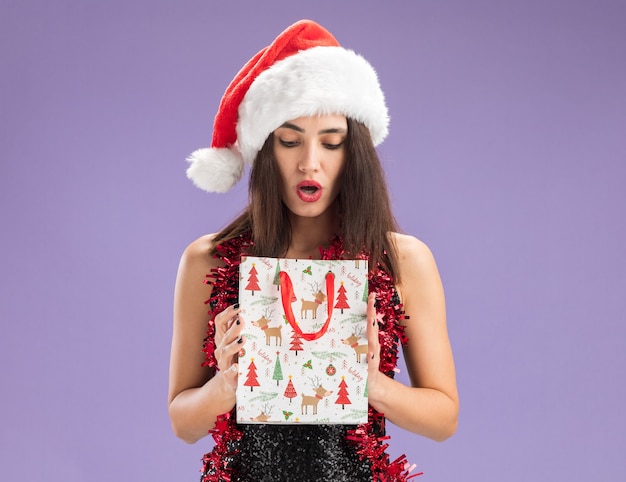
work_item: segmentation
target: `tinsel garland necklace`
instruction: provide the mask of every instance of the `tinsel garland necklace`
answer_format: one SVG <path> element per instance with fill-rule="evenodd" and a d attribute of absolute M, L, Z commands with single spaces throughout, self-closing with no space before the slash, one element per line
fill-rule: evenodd
<path fill-rule="evenodd" d="M 204 282 L 213 286 L 211 297 L 204 303 L 210 306 L 210 319 L 203 349 L 205 356 L 204 366 L 217 368 L 217 361 L 214 354 L 215 316 L 238 300 L 239 266 L 242 252 L 248 251 L 252 243 L 249 235 L 243 235 L 216 246 L 217 257 L 225 265 L 213 269 Z M 380 265 L 370 271 L 368 278 L 369 292 L 376 293 L 376 309 L 379 326 L 380 356 L 380 371 L 392 377 L 396 368 L 398 357 L 398 343 L 406 344 L 408 340 L 399 321 L 403 319 L 403 312 L 391 277 Z M 404 454 L 391 463 L 386 452 L 389 436 L 380 436 L 376 433 L 375 426 L 384 429 L 385 420 L 383 415 L 369 406 L 368 422 L 348 431 L 346 438 L 354 444 L 361 460 L 367 459 L 371 466 L 373 482 L 388 482 L 405 481 L 423 474 L 409 474 L 415 467 L 408 463 Z M 202 482 L 219 481 L 230 481 L 233 475 L 229 465 L 236 453 L 232 447 L 244 434 L 236 427 L 234 410 L 218 417 L 214 428 L 210 431 L 215 442 L 215 448 L 203 457 L 205 475 Z M 321 260 L 343 259 L 344 253 L 343 244 L 341 238 L 335 238 L 328 249 L 320 248 Z M 366 259 L 365 254 L 356 258 Z M 209 475 L 206 467 L 212 467 Z"/>

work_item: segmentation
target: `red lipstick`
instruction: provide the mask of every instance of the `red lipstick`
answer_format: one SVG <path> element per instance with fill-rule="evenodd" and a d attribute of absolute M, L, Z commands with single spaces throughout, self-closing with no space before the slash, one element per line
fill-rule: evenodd
<path fill-rule="evenodd" d="M 322 186 L 318 182 L 310 180 L 300 182 L 297 186 L 297 193 L 301 200 L 305 202 L 315 202 L 319 200 L 322 194 Z"/>

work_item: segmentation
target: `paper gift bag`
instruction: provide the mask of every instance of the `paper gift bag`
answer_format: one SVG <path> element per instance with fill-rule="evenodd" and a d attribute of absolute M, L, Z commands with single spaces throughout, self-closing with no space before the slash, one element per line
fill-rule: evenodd
<path fill-rule="evenodd" d="M 366 260 L 299 260 L 248 256 L 242 258 L 240 266 L 239 301 L 246 324 L 243 333 L 247 341 L 238 356 L 237 423 L 328 424 L 353 424 L 366 422 L 368 409 L 366 312 L 368 292 L 367 280 L 368 266 Z"/>

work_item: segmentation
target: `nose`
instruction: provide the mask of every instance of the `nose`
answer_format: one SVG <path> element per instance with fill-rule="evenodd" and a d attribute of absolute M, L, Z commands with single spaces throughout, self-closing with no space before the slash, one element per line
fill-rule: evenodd
<path fill-rule="evenodd" d="M 314 143 L 309 143 L 302 152 L 302 156 L 299 161 L 298 168 L 301 172 L 316 172 L 320 169 L 319 156 L 320 154 L 318 146 Z"/>

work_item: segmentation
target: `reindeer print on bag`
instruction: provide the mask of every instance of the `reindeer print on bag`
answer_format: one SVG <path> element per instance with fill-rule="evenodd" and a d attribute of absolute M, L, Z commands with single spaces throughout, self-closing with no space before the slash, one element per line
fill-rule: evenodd
<path fill-rule="evenodd" d="M 320 305 L 326 300 L 327 296 L 322 292 L 321 287 L 321 283 L 315 283 L 309 285 L 314 296 L 314 300 L 310 301 L 310 300 L 301 299 L 301 317 L 306 320 L 307 316 L 307 312 L 311 312 L 313 320 L 317 318 L 317 311 Z"/>
<path fill-rule="evenodd" d="M 270 345 L 271 338 L 274 337 L 276 346 L 282 345 L 282 328 L 280 325 L 277 327 L 268 328 L 268 323 L 270 323 L 273 314 L 273 310 L 266 309 L 264 312 L 262 317 L 257 320 L 252 322 L 253 326 L 259 327 L 264 332 L 266 339 L 266 345 Z"/>
<path fill-rule="evenodd" d="M 264 404 L 262 408 L 261 413 L 255 417 L 251 418 L 251 421 L 258 422 L 268 422 L 271 416 L 274 407 L 268 404 Z"/>
<path fill-rule="evenodd" d="M 308 413 L 308 406 L 312 406 L 313 414 L 317 414 L 317 408 L 320 400 L 331 395 L 333 391 L 329 391 L 322 386 L 319 376 L 314 378 L 316 379 L 308 378 L 315 394 L 314 396 L 307 396 L 302 393 L 302 415 Z"/>
<path fill-rule="evenodd" d="M 356 361 L 361 364 L 361 357 L 367 355 L 368 350 L 368 346 L 367 342 L 364 344 L 359 344 L 359 339 L 363 331 L 362 327 L 359 327 L 347 338 L 341 340 L 343 344 L 347 345 L 354 349 L 356 356 Z"/>

